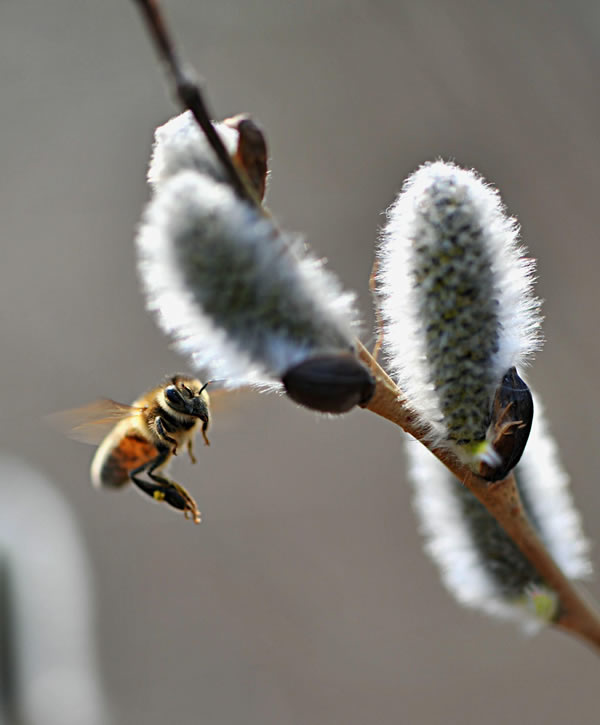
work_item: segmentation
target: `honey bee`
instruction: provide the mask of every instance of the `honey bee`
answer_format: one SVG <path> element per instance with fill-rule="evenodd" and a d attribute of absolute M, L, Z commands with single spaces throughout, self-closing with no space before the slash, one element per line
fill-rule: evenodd
<path fill-rule="evenodd" d="M 201 514 L 193 497 L 180 485 L 166 476 L 164 470 L 173 456 L 186 446 L 192 464 L 197 462 L 193 452 L 193 439 L 199 427 L 205 443 L 209 445 L 207 434 L 210 418 L 210 401 L 206 389 L 208 384 L 184 375 L 175 375 L 135 400 L 132 405 L 124 405 L 111 400 L 101 400 L 79 409 L 57 414 L 51 418 L 63 428 L 68 426 L 71 437 L 88 442 L 96 442 L 98 428 L 109 424 L 111 429 L 98 447 L 91 465 L 91 479 L 94 486 L 101 488 L 120 488 L 130 481 L 141 491 L 157 501 L 164 502 L 176 509 L 183 511 L 185 517 L 200 524 Z"/>

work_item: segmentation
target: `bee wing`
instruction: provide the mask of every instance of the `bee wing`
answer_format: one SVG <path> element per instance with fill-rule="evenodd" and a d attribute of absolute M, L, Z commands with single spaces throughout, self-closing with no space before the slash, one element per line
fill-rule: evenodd
<path fill-rule="evenodd" d="M 100 399 L 82 407 L 57 412 L 45 417 L 50 424 L 63 432 L 70 437 L 81 442 L 97 445 L 101 442 L 115 425 L 122 420 L 139 414 L 143 408 L 122 404 L 109 399 Z"/>
<path fill-rule="evenodd" d="M 239 404 L 243 404 L 245 400 L 249 399 L 251 393 L 256 391 L 251 387 L 243 387 L 232 389 L 223 388 L 213 389 L 208 389 L 210 404 L 211 409 L 221 412 L 236 408 Z"/>
<path fill-rule="evenodd" d="M 220 388 L 208 390 L 210 405 L 210 409 L 213 417 L 216 413 L 218 429 L 229 429 L 236 426 L 240 415 L 244 415 L 244 410 L 248 405 L 252 403 L 253 399 L 259 392 L 256 387 L 248 386 L 233 389 Z M 214 426 L 214 418 L 212 422 Z"/>

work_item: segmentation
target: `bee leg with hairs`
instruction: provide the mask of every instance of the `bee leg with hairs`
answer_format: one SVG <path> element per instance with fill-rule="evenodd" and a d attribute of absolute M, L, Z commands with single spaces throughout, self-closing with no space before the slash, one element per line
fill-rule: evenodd
<path fill-rule="evenodd" d="M 157 484 L 162 487 L 163 500 L 168 504 L 175 508 L 183 510 L 185 519 L 190 519 L 195 523 L 201 523 L 201 514 L 195 501 L 189 493 L 181 485 L 161 474 L 153 473 L 153 465 L 147 471 L 149 477 Z"/>
<path fill-rule="evenodd" d="M 204 420 L 202 425 L 201 432 L 205 445 L 210 446 L 210 442 L 207 436 L 208 420 Z"/>
<path fill-rule="evenodd" d="M 197 463 L 197 460 L 193 452 L 193 442 L 191 438 L 190 437 L 187 444 L 188 452 L 190 459 L 193 464 Z"/>
<path fill-rule="evenodd" d="M 155 423 L 156 431 L 160 438 L 166 442 L 170 446 L 170 451 L 173 455 L 177 455 L 177 449 L 178 445 L 176 440 L 168 434 L 167 428 L 166 424 L 160 416 L 156 416 Z"/>
<path fill-rule="evenodd" d="M 143 464 L 130 472 L 130 478 L 139 489 L 157 501 L 163 501 L 172 507 L 184 512 L 185 518 L 190 518 L 196 523 L 200 523 L 201 515 L 196 503 L 189 493 L 180 485 L 163 475 L 155 472 L 158 467 L 165 464 L 172 452 L 170 448 L 165 447 L 154 459 Z M 145 480 L 140 477 L 145 472 L 152 481 Z"/>

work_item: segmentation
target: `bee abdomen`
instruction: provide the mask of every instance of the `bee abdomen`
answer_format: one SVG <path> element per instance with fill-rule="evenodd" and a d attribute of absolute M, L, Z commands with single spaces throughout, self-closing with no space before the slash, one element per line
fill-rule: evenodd
<path fill-rule="evenodd" d="M 118 454 L 118 448 L 114 453 L 110 454 L 104 461 L 99 472 L 98 480 L 94 479 L 94 484 L 106 487 L 119 487 L 125 484 L 129 479 L 129 471 L 125 468 L 119 455 Z"/>
<path fill-rule="evenodd" d="M 111 449 L 107 452 L 101 447 L 98 451 L 92 464 L 92 482 L 97 486 L 116 488 L 122 486 L 128 482 L 131 471 L 156 457 L 158 452 L 155 446 L 141 436 L 133 434 L 124 437 Z"/>

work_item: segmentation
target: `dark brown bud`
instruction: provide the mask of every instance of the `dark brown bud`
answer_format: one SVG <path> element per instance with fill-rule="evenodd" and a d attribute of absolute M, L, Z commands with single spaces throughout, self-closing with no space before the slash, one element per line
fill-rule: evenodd
<path fill-rule="evenodd" d="M 224 120 L 225 124 L 238 130 L 239 135 L 238 146 L 234 159 L 245 171 L 260 199 L 263 199 L 265 193 L 267 172 L 268 173 L 266 140 L 262 131 L 255 121 L 245 114 L 240 114 L 234 117 Z"/>
<path fill-rule="evenodd" d="M 503 378 L 496 392 L 492 407 L 492 419 L 489 427 L 493 431 L 492 446 L 501 459 L 501 463 L 496 466 L 490 466 L 484 463 L 480 464 L 479 475 L 490 481 L 503 480 L 518 463 L 526 446 L 532 425 L 534 409 L 532 396 L 527 385 L 518 375 L 515 367 L 511 367 Z"/>
<path fill-rule="evenodd" d="M 375 392 L 375 381 L 370 371 L 352 354 L 331 354 L 310 358 L 288 370 L 282 379 L 286 391 L 290 398 L 301 405 L 322 412 L 338 414 L 346 412 L 357 405 L 362 406 L 366 405 Z"/>

